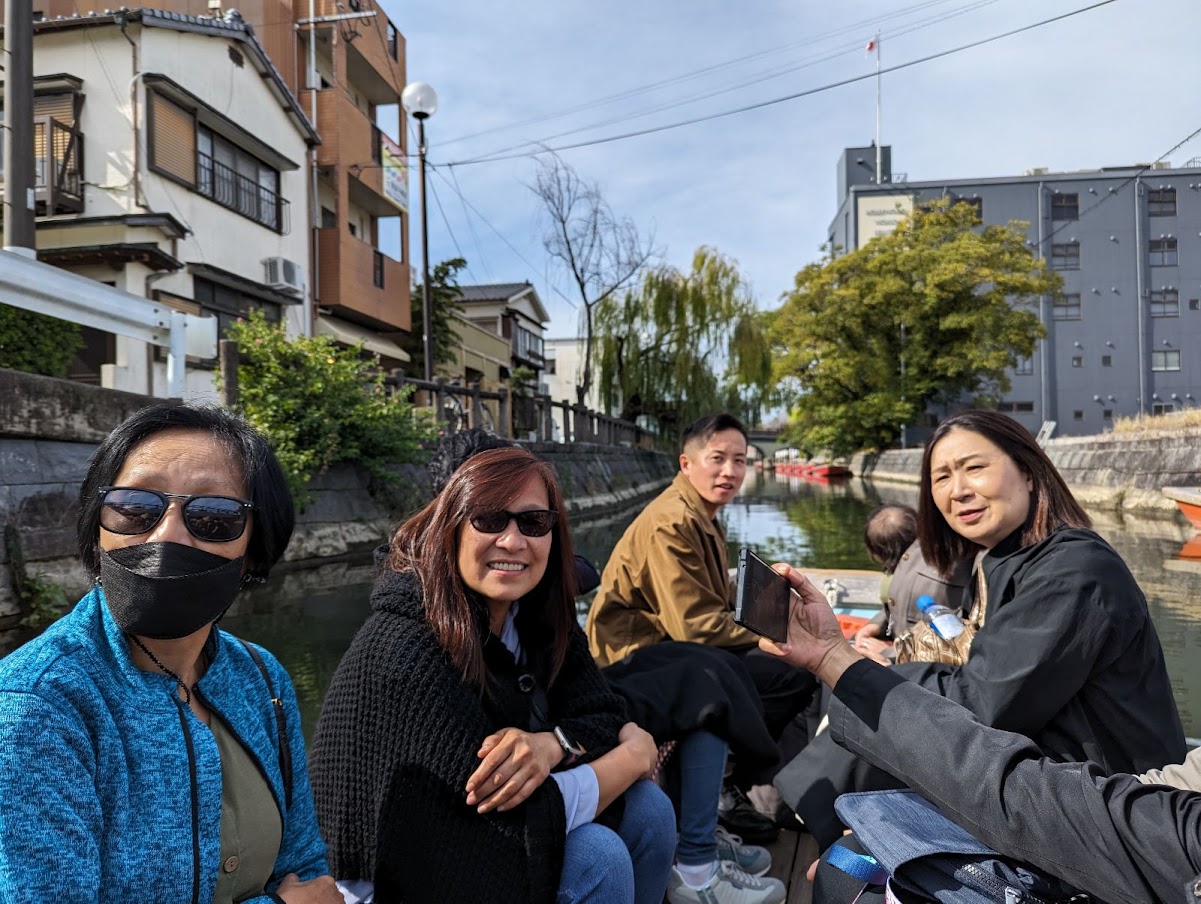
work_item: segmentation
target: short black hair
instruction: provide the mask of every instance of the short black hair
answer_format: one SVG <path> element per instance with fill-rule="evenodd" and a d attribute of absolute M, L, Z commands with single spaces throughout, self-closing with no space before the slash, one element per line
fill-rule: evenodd
<path fill-rule="evenodd" d="M 80 491 L 80 516 L 77 532 L 78 551 L 84 567 L 93 578 L 99 575 L 100 487 L 111 484 L 134 448 L 144 440 L 164 430 L 178 429 L 208 432 L 222 444 L 239 467 L 253 507 L 252 529 L 245 559 L 247 576 L 264 579 L 286 549 L 295 524 L 295 510 L 286 477 L 268 441 L 239 415 L 214 406 L 160 403 L 138 410 L 114 429 L 98 447 L 92 457 Z"/>
<path fill-rule="evenodd" d="M 865 527 L 865 544 L 870 556 L 890 574 L 894 572 L 904 554 L 917 538 L 917 513 L 911 506 L 895 503 L 888 503 L 878 507 L 869 514 Z"/>
<path fill-rule="evenodd" d="M 455 432 L 440 439 L 427 465 L 433 494 L 438 495 L 454 473 L 470 458 L 478 453 L 495 449 L 515 447 L 519 444 L 477 427 Z"/>
<path fill-rule="evenodd" d="M 742 434 L 745 440 L 749 443 L 749 437 L 740 420 L 731 414 L 725 413 L 714 413 L 702 417 L 691 424 L 682 435 L 680 448 L 682 453 L 689 443 L 698 439 L 702 445 L 708 442 L 715 433 L 730 430 L 736 430 Z"/>

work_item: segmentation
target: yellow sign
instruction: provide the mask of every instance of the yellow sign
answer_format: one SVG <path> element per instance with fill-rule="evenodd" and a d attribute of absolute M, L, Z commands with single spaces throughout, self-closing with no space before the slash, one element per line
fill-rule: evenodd
<path fill-rule="evenodd" d="M 881 195 L 857 196 L 857 243 L 859 248 L 863 247 L 872 239 L 876 237 L 891 234 L 902 219 L 912 214 L 914 203 L 913 196 L 905 194 Z"/>
<path fill-rule="evenodd" d="M 384 195 L 402 211 L 408 213 L 408 172 L 406 159 L 403 150 L 386 136 L 381 134 L 380 139 L 381 144 L 380 151 L 383 176 L 382 182 Z"/>

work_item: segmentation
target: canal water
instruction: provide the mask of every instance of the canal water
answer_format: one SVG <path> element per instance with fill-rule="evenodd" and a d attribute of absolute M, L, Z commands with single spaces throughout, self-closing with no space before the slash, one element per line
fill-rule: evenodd
<path fill-rule="evenodd" d="M 311 735 L 325 690 L 341 656 L 367 613 L 373 567 L 366 563 L 339 564 L 275 574 L 268 585 L 243 594 L 222 625 L 273 650 L 291 673 L 300 699 L 306 732 Z M 902 502 L 916 506 L 916 487 L 866 483 L 856 479 L 835 485 L 823 485 L 751 471 L 739 497 L 722 511 L 734 562 L 739 545 L 750 545 L 768 561 L 786 561 L 803 567 L 873 569 L 863 547 L 862 530 L 867 513 L 881 502 Z M 1192 533 L 1182 520 L 1119 520 L 1107 513 L 1093 512 L 1097 530 L 1121 553 L 1144 592 L 1163 645 L 1187 735 L 1201 738 L 1201 562 L 1178 559 L 1175 555 Z M 574 527 L 576 550 L 601 566 L 635 511 L 622 518 Z"/>

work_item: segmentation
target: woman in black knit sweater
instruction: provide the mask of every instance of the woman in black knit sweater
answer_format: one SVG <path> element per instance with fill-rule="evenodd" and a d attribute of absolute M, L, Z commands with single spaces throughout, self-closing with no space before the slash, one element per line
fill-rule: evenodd
<path fill-rule="evenodd" d="M 460 469 L 437 498 L 396 531 L 389 550 L 380 550 L 381 571 L 372 596 L 373 611 L 335 673 L 317 730 L 312 766 L 321 829 L 328 843 L 332 871 L 359 900 L 392 901 L 589 902 L 660 902 L 675 848 L 675 821 L 668 798 L 643 778 L 653 767 L 657 748 L 647 733 L 624 721 L 623 705 L 600 676 L 574 617 L 573 556 L 561 495 L 550 468 L 522 449 L 502 449 L 477 455 Z"/>

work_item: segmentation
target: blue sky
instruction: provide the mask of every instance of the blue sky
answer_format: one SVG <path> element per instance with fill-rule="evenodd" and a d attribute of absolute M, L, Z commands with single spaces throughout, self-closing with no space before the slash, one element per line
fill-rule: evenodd
<path fill-rule="evenodd" d="M 527 158 L 449 167 L 527 141 L 574 142 L 725 110 L 875 71 L 863 48 L 879 29 L 885 68 L 1089 5 L 1088 0 L 866 0 L 856 3 L 684 0 L 620 0 L 598 6 L 566 0 L 448 0 L 411 4 L 380 0 L 407 40 L 407 77 L 436 87 L 440 109 L 427 123 L 433 174 L 429 213 L 431 263 L 461 253 L 470 263 L 464 282 L 532 281 L 551 314 L 548 336 L 576 336 L 578 316 L 570 283 L 542 249 L 545 220 L 531 192 L 535 164 Z M 883 141 L 893 147 L 894 169 L 916 180 L 1014 174 L 1036 166 L 1067 170 L 1152 161 L 1200 126 L 1201 55 L 1194 48 L 1201 16 L 1198 0 L 1119 0 L 1089 13 L 883 77 Z M 762 308 L 774 308 L 800 268 L 817 258 L 836 204 L 836 164 L 843 147 L 870 143 L 875 133 L 875 81 L 871 80 L 741 114 L 650 135 L 561 152 L 583 177 L 599 182 L 611 207 L 653 235 L 667 262 L 686 269 L 696 246 L 708 244 L 737 259 Z M 414 167 L 411 260 L 419 264 L 418 185 Z M 1167 158 L 1177 164 L 1201 155 L 1200 137 Z M 550 136 L 607 120 L 614 123 L 556 139 Z M 639 112 L 696 97 L 692 102 L 637 118 Z M 619 94 L 624 97 L 582 111 L 581 106 Z"/>

